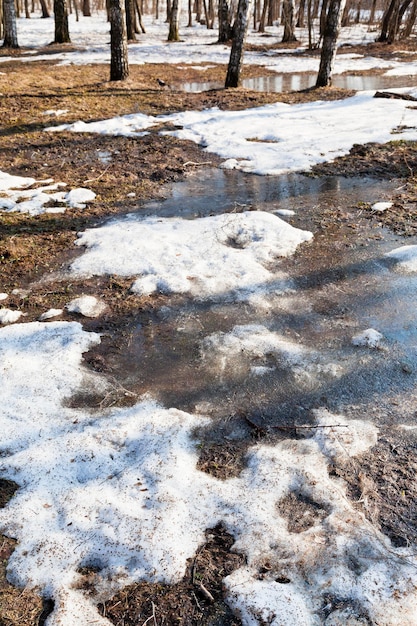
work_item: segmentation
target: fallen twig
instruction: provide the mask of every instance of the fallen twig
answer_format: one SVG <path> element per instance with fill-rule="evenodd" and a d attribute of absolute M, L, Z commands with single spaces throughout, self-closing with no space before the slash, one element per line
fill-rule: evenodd
<path fill-rule="evenodd" d="M 190 166 L 188 165 L 196 166 L 200 166 L 211 165 L 212 163 L 211 161 L 203 162 L 198 162 L 188 161 L 183 164 L 183 167 Z"/>
<path fill-rule="evenodd" d="M 207 590 L 205 586 L 200 582 L 198 586 L 199 589 L 203 595 L 210 603 L 214 603 L 214 598 L 211 593 Z"/>

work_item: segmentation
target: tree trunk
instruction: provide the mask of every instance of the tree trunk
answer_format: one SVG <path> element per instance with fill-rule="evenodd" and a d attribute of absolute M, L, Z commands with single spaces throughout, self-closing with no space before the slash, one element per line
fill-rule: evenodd
<path fill-rule="evenodd" d="M 90 17 L 91 15 L 91 11 L 90 0 L 83 0 L 82 5 L 82 12 L 84 17 Z"/>
<path fill-rule="evenodd" d="M 140 29 L 143 35 L 147 33 L 143 24 L 142 15 L 142 11 L 140 6 L 138 0 L 134 0 L 134 3 L 137 16 L 137 21 L 138 19 Z M 139 32 L 138 30 L 135 32 Z"/>
<path fill-rule="evenodd" d="M 13 48 L 15 49 L 19 47 L 18 42 L 17 34 L 16 15 L 15 5 L 14 0 L 3 0 L 3 18 L 4 36 L 3 47 L 8 48 Z"/>
<path fill-rule="evenodd" d="M 192 27 L 193 23 L 193 13 L 192 8 L 193 0 L 188 0 L 188 20 L 187 27 Z"/>
<path fill-rule="evenodd" d="M 298 13 L 296 27 L 300 28 L 304 28 L 305 24 L 305 12 L 306 0 L 300 0 L 299 8 Z"/>
<path fill-rule="evenodd" d="M 372 0 L 371 8 L 370 13 L 369 19 L 368 21 L 368 25 L 372 25 L 373 24 L 375 20 L 375 16 L 377 0 Z"/>
<path fill-rule="evenodd" d="M 250 8 L 251 4 L 250 0 L 239 0 L 236 21 L 234 25 L 234 35 L 228 67 L 225 85 L 226 88 L 234 88 L 239 86 L 241 66 L 243 59 L 244 46 L 248 25 Z"/>
<path fill-rule="evenodd" d="M 25 16 L 26 19 L 30 19 L 30 13 L 29 4 L 29 0 L 24 0 Z"/>
<path fill-rule="evenodd" d="M 179 0 L 173 0 L 171 7 L 171 13 L 170 17 L 169 28 L 168 41 L 172 42 L 176 42 L 180 41 L 179 32 Z"/>
<path fill-rule="evenodd" d="M 126 30 L 127 41 L 135 41 L 136 37 L 135 32 L 136 34 L 136 20 L 135 11 L 134 0 L 125 0 L 125 8 Z"/>
<path fill-rule="evenodd" d="M 388 41 L 392 42 L 399 38 L 399 34 L 400 28 L 404 15 L 412 1 L 413 0 L 404 0 L 396 13 L 396 18 L 392 20 L 389 28 L 388 37 Z"/>
<path fill-rule="evenodd" d="M 282 20 L 284 27 L 284 32 L 282 42 L 290 42 L 297 41 L 295 34 L 294 25 L 294 0 L 283 0 L 282 11 Z"/>
<path fill-rule="evenodd" d="M 417 14 L 417 0 L 413 0 L 413 5 L 407 20 L 404 30 L 401 35 L 401 38 L 406 38 L 410 37 L 413 28 L 416 20 Z"/>
<path fill-rule="evenodd" d="M 331 84 L 332 73 L 337 47 L 337 40 L 339 33 L 341 21 L 345 0 L 330 0 L 324 32 L 323 43 L 321 54 L 320 66 L 315 87 L 325 87 Z"/>
<path fill-rule="evenodd" d="M 55 36 L 54 43 L 70 43 L 70 40 L 68 24 L 68 14 L 67 9 L 66 0 L 54 0 L 54 9 L 55 31 Z"/>
<path fill-rule="evenodd" d="M 382 42 L 388 42 L 388 34 L 390 27 L 391 22 L 396 18 L 397 13 L 400 0 L 391 0 L 384 13 L 382 20 L 381 32 L 379 37 L 377 41 Z"/>
<path fill-rule="evenodd" d="M 327 12 L 328 6 L 328 0 L 323 0 L 321 9 L 320 14 L 320 32 L 319 30 L 320 41 L 323 37 L 326 26 Z"/>
<path fill-rule="evenodd" d="M 229 8 L 227 0 L 219 0 L 218 7 L 219 33 L 218 43 L 225 43 L 231 40 L 233 35 L 232 29 L 229 16 Z"/>
<path fill-rule="evenodd" d="M 47 4 L 46 5 L 46 0 L 40 0 L 41 7 L 42 13 L 41 17 L 44 19 L 50 17 L 50 15 Z"/>
<path fill-rule="evenodd" d="M 111 45 L 110 81 L 119 81 L 124 80 L 129 76 L 126 26 L 124 10 L 124 4 L 123 0 L 109 0 L 110 35 Z"/>

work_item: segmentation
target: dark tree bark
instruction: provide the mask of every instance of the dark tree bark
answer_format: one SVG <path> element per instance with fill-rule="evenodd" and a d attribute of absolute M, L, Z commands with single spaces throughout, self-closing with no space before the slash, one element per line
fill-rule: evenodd
<path fill-rule="evenodd" d="M 413 0 L 413 3 L 412 8 L 408 17 L 407 20 L 404 30 L 401 35 L 401 38 L 406 38 L 410 37 L 413 28 L 417 17 L 417 0 Z"/>
<path fill-rule="evenodd" d="M 328 0 L 323 0 L 320 13 L 320 40 L 323 38 L 326 25 L 327 12 L 328 4 Z"/>
<path fill-rule="evenodd" d="M 127 41 L 136 41 L 136 20 L 134 0 L 125 0 L 125 8 L 126 30 Z"/>
<path fill-rule="evenodd" d="M 294 26 L 294 0 L 283 0 L 282 11 L 282 20 L 284 27 L 284 32 L 282 42 L 291 42 L 296 41 L 295 31 Z"/>
<path fill-rule="evenodd" d="M 68 14 L 66 0 L 54 0 L 54 9 L 55 31 L 55 36 L 54 43 L 70 43 L 70 38 L 68 24 Z"/>
<path fill-rule="evenodd" d="M 16 49 L 19 47 L 18 42 L 17 34 L 16 15 L 15 5 L 14 0 L 3 0 L 3 18 L 4 36 L 3 47 Z"/>
<path fill-rule="evenodd" d="M 170 16 L 169 24 L 169 28 L 168 41 L 176 42 L 180 41 L 179 32 L 179 0 L 172 0 Z"/>
<path fill-rule="evenodd" d="M 45 19 L 50 17 L 50 15 L 48 7 L 46 3 L 46 0 L 40 0 L 41 7 L 42 13 L 41 18 Z"/>
<path fill-rule="evenodd" d="M 138 0 L 134 0 L 135 7 L 137 15 L 137 21 L 138 19 L 140 29 L 143 34 L 146 34 L 146 32 L 145 28 L 143 24 L 142 17 L 142 11 L 140 6 Z"/>
<path fill-rule="evenodd" d="M 30 19 L 30 13 L 29 4 L 29 0 L 24 0 L 25 16 L 26 19 Z"/>
<path fill-rule="evenodd" d="M 381 42 L 389 42 L 388 35 L 392 21 L 395 20 L 399 9 L 400 0 L 391 0 L 388 5 L 384 13 L 382 20 L 381 32 L 378 41 Z"/>
<path fill-rule="evenodd" d="M 306 0 L 300 0 L 296 25 L 296 27 L 300 28 L 304 28 L 305 24 L 305 14 Z"/>
<path fill-rule="evenodd" d="M 126 26 L 124 10 L 124 4 L 123 0 L 109 0 L 110 37 L 111 41 L 111 54 L 110 77 L 110 81 L 118 81 L 125 80 L 129 74 Z"/>
<path fill-rule="evenodd" d="M 230 19 L 230 13 L 228 4 L 227 0 L 219 0 L 218 9 L 219 30 L 219 34 L 218 43 L 225 43 L 231 40 L 233 36 L 233 31 Z"/>
<path fill-rule="evenodd" d="M 239 0 L 236 21 L 234 25 L 234 35 L 228 67 L 225 85 L 226 88 L 234 88 L 239 86 L 241 66 L 243 59 L 243 55 L 246 35 L 248 26 L 250 6 L 251 4 L 250 0 Z"/>
<path fill-rule="evenodd" d="M 91 11 L 90 0 L 83 0 L 82 3 L 82 12 L 84 17 L 90 17 L 91 15 Z"/>
<path fill-rule="evenodd" d="M 325 87 L 331 84 L 332 73 L 337 47 L 337 39 L 339 34 L 341 21 L 345 0 L 330 0 L 324 32 L 323 43 L 321 54 L 320 66 L 315 87 Z"/>
<path fill-rule="evenodd" d="M 269 4 L 269 0 L 264 0 L 258 28 L 258 32 L 263 33 L 265 32 L 265 29 L 267 17 L 267 13 Z"/>

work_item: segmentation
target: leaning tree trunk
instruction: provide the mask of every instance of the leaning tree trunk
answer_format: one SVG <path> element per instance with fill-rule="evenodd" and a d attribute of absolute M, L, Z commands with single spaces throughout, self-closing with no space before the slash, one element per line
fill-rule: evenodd
<path fill-rule="evenodd" d="M 16 13 L 14 0 L 3 0 L 3 18 L 4 36 L 3 47 L 8 48 L 13 48 L 15 49 L 19 47 L 18 42 L 17 34 L 16 17 Z"/>
<path fill-rule="evenodd" d="M 125 80 L 129 74 L 126 26 L 124 8 L 124 0 L 109 0 L 110 37 L 111 47 L 110 81 L 118 81 Z"/>
<path fill-rule="evenodd" d="M 395 18 L 392 19 L 389 26 L 388 35 L 388 42 L 391 43 L 399 38 L 399 34 L 400 28 L 404 15 L 412 1 L 413 0 L 404 0 L 404 1 L 395 13 Z"/>
<path fill-rule="evenodd" d="M 251 0 L 239 0 L 236 20 L 234 26 L 234 35 L 228 67 L 225 85 L 226 88 L 234 88 L 239 87 L 241 66 L 243 59 L 244 46 L 248 25 Z"/>
<path fill-rule="evenodd" d="M 284 26 L 284 32 L 282 42 L 291 42 L 296 41 L 294 26 L 294 0 L 283 0 L 282 11 L 282 19 Z"/>
<path fill-rule="evenodd" d="M 337 47 L 337 41 L 339 33 L 341 20 L 345 2 L 345 0 L 330 0 L 324 32 L 323 42 L 321 54 L 320 66 L 315 87 L 325 87 L 331 84 L 332 73 Z"/>
<path fill-rule="evenodd" d="M 413 0 L 413 4 L 405 26 L 403 31 L 401 34 L 401 38 L 404 39 L 410 37 L 412 31 L 416 20 L 417 14 L 417 0 Z"/>
<path fill-rule="evenodd" d="M 66 43 L 70 43 L 70 38 L 68 24 L 68 14 L 66 0 L 54 0 L 54 10 L 55 30 L 55 34 L 54 43 L 58 43 L 61 44 Z"/>
<path fill-rule="evenodd" d="M 179 32 L 179 0 L 172 0 L 170 15 L 168 41 L 176 42 L 180 41 Z"/>

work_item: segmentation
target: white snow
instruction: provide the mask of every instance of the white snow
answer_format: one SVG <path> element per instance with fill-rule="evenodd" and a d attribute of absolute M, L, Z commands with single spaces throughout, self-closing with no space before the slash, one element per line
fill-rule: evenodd
<path fill-rule="evenodd" d="M 401 270 L 407 273 L 412 273 L 417 271 L 417 245 L 406 245 L 395 249 L 385 254 L 386 257 L 393 259 L 396 263 L 396 267 Z"/>
<path fill-rule="evenodd" d="M 44 213 L 60 213 L 65 211 L 67 207 L 74 208 L 85 208 L 87 203 L 93 201 L 97 194 L 86 188 L 77 188 L 67 192 L 55 191 L 61 187 L 66 186 L 65 183 L 55 183 L 50 179 L 42 181 L 36 181 L 35 179 L 15 176 L 0 171 L 0 211 L 27 213 L 34 216 Z M 36 184 L 36 188 L 28 189 L 26 188 Z"/>
<path fill-rule="evenodd" d="M 225 159 L 224 167 L 257 174 L 276 175 L 292 171 L 308 170 L 314 165 L 347 154 L 354 144 L 361 144 L 369 142 L 385 143 L 393 139 L 417 140 L 417 114 L 415 109 L 409 109 L 407 100 L 374 98 L 372 92 L 361 92 L 350 98 L 334 102 L 321 101 L 292 105 L 277 103 L 240 111 L 222 111 L 215 108 L 202 111 L 189 111 L 159 116 L 149 116 L 139 113 L 91 123 L 78 122 L 74 124 L 52 127 L 46 130 L 54 131 L 67 130 L 75 132 L 91 132 L 138 137 L 147 129 L 160 123 L 171 123 L 180 129 L 164 133 L 186 140 L 191 140 Z M 399 127 L 403 129 L 400 134 L 396 133 Z"/>
<path fill-rule="evenodd" d="M 90 295 L 83 295 L 72 300 L 66 305 L 66 309 L 70 312 L 74 313 L 78 313 L 86 317 L 93 318 L 98 317 L 105 312 L 107 308 L 106 304 L 95 297 Z"/>
<path fill-rule="evenodd" d="M 0 324 L 7 324 L 16 322 L 23 314 L 23 312 L 9 309 L 7 308 L 0 308 Z"/>
<path fill-rule="evenodd" d="M 4 292 L 3 292 L 1 293 L 0 294 L 0 301 L 6 300 L 8 298 L 8 294 Z"/>
<path fill-rule="evenodd" d="M 52 308 L 45 312 L 39 317 L 39 321 L 43 321 L 54 318 L 59 316 L 63 313 L 63 309 L 56 309 Z"/>
<path fill-rule="evenodd" d="M 352 339 L 352 344 L 356 346 L 364 346 L 372 348 L 376 348 L 380 347 L 383 336 L 380 332 L 374 329 L 370 328 L 356 335 Z"/>
<path fill-rule="evenodd" d="M 393 202 L 389 201 L 381 201 L 374 203 L 371 207 L 372 211 L 381 213 L 384 212 L 389 209 L 393 206 Z"/>
<path fill-rule="evenodd" d="M 224 296 L 239 293 L 242 298 L 251 293 L 264 293 L 269 287 L 275 276 L 266 266 L 277 258 L 291 255 L 300 244 L 312 239 L 312 233 L 294 228 L 276 216 L 263 212 L 248 211 L 190 220 L 171 218 L 139 218 L 133 215 L 98 228 L 84 231 L 76 243 L 86 247 L 87 251 L 71 264 L 71 274 L 78 276 L 87 276 L 113 274 L 136 277 L 131 290 L 139 294 L 161 293 L 189 293 L 197 297 L 220 295 Z"/>

